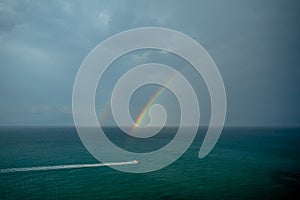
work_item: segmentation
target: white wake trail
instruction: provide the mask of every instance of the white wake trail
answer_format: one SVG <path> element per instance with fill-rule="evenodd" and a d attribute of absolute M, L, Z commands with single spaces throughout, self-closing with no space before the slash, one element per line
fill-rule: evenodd
<path fill-rule="evenodd" d="M 139 164 L 139 161 L 137 160 L 132 160 L 134 161 L 120 162 L 105 163 L 87 164 L 78 164 L 66 165 L 48 166 L 27 167 L 25 168 L 14 168 L 0 169 L 0 173 L 22 172 L 35 171 L 40 171 L 55 170 L 70 169 L 89 168 L 108 166 L 131 165 L 138 164 Z"/>

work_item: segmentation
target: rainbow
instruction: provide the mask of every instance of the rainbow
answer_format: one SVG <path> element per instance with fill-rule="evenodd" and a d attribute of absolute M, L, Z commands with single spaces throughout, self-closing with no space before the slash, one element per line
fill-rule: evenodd
<path fill-rule="evenodd" d="M 160 87 L 157 91 L 150 99 L 144 107 L 136 119 L 134 124 L 131 130 L 134 131 L 135 128 L 139 126 L 145 115 L 151 106 L 156 100 L 163 92 L 165 89 L 165 87 Z M 224 41 L 221 43 L 217 44 L 217 45 L 210 48 L 208 50 L 210 53 L 214 51 L 218 50 L 229 45 L 230 44 L 234 43 L 235 41 L 240 39 L 244 37 L 247 34 L 241 33 L 243 34 L 236 35 L 230 38 L 228 38 Z M 108 113 L 110 106 L 110 101 L 108 101 L 100 114 L 100 119 L 103 119 L 109 112 Z M 173 79 L 177 77 L 178 76 L 173 76 L 175 77 L 171 77 L 167 82 L 167 84 L 174 80 Z M 183 67 L 179 72 L 184 70 L 185 68 Z"/>
<path fill-rule="evenodd" d="M 136 119 L 134 124 L 131 130 L 132 131 L 134 131 L 135 128 L 139 126 L 145 115 L 153 103 L 162 93 L 165 89 L 165 87 L 161 86 L 157 91 L 150 99 L 144 107 Z"/>
<path fill-rule="evenodd" d="M 132 128 L 131 127 L 131 132 L 133 132 L 141 123 L 145 116 L 147 112 L 150 108 L 151 106 L 157 99 L 165 90 L 166 88 L 163 86 L 161 86 L 154 94 L 143 108 L 136 119 Z M 109 112 L 108 113 L 111 103 L 110 105 L 110 101 L 108 101 L 100 113 L 99 119 L 101 120 L 105 118 L 105 117 Z M 170 84 L 173 80 L 177 78 L 178 74 L 176 72 L 176 74 L 168 79 L 165 84 L 166 85 Z M 184 67 L 179 70 L 179 73 L 183 73 L 181 72 L 185 69 Z"/>
<path fill-rule="evenodd" d="M 135 128 L 138 127 L 145 116 L 145 115 L 151 106 L 155 101 L 163 92 L 166 88 L 162 86 L 162 87 L 157 90 L 157 91 L 150 99 L 144 107 L 136 119 L 136 120 L 131 130 L 132 131 L 134 131 Z M 227 45 L 232 43 L 241 38 L 245 35 L 244 34 L 240 34 L 240 35 L 235 36 L 226 40 L 222 43 L 221 43 L 214 47 L 210 49 L 210 52 L 213 51 L 217 50 Z M 167 85 L 173 81 L 178 75 L 176 75 L 172 77 L 166 82 L 166 86 Z M 178 72 L 182 73 L 182 72 L 185 68 L 184 67 Z"/>
<path fill-rule="evenodd" d="M 162 85 L 150 99 L 144 107 L 136 119 L 134 124 L 131 130 L 132 133 L 141 123 L 147 112 L 151 106 L 164 91 L 165 91 L 166 87 L 163 86 Z M 176 74 L 166 81 L 165 85 L 166 85 L 170 84 L 173 80 L 177 78 L 178 74 L 176 72 Z M 183 68 L 178 72 L 182 72 L 184 68 Z"/>

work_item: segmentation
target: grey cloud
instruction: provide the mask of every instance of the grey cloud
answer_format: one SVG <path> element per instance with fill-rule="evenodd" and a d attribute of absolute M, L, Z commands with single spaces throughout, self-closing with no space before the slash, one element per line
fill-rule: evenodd
<path fill-rule="evenodd" d="M 191 1 L 82 1 L 15 1 L 5 0 L 0 2 L 0 110 L 5 110 L 5 116 L 0 117 L 0 124 L 30 122 L 46 123 L 58 122 L 54 115 L 60 112 L 62 123 L 72 121 L 71 115 L 63 115 L 70 112 L 71 98 L 73 83 L 77 70 L 85 57 L 97 44 L 113 34 L 132 28 L 147 26 L 158 26 L 175 29 L 189 35 L 203 45 L 213 57 L 223 76 L 228 96 L 228 124 L 256 125 L 299 124 L 299 103 L 300 99 L 299 90 L 299 55 L 300 31 L 298 24 L 300 15 L 298 11 L 300 6 L 298 1 L 277 0 L 273 1 Z M 127 60 L 123 59 L 124 65 L 134 63 L 153 60 L 160 61 L 167 61 L 155 54 L 155 58 L 146 52 L 132 57 Z M 30 109 L 37 105 L 48 105 L 33 109 L 36 113 L 28 114 Z M 110 79 L 123 70 L 112 70 Z M 107 96 L 106 89 L 101 96 Z M 38 118 L 37 113 L 45 113 Z M 60 105 L 67 105 L 66 109 Z M 178 60 L 172 61 L 175 65 Z M 51 112 L 53 116 L 46 115 Z"/>

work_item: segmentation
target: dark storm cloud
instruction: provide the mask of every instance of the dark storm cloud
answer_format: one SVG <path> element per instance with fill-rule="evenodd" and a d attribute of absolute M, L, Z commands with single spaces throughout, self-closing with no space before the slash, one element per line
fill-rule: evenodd
<path fill-rule="evenodd" d="M 298 86 L 300 77 L 299 58 L 300 31 L 298 27 L 299 15 L 299 3 L 295 1 L 255 1 L 80 1 L 0 1 L 0 96 L 0 124 L 48 124 L 59 123 L 72 123 L 72 115 L 62 111 L 70 108 L 73 82 L 77 71 L 82 61 L 92 48 L 111 35 L 132 28 L 147 26 L 157 26 L 175 29 L 191 36 L 204 46 L 212 56 L 221 71 L 227 91 L 228 105 L 227 125 L 299 125 L 300 121 L 299 106 L 300 98 Z"/>

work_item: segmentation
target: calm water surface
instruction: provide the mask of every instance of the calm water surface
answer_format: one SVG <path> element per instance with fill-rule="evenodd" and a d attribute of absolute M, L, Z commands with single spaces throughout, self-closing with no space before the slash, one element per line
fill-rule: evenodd
<path fill-rule="evenodd" d="M 103 199 L 285 199 L 294 195 L 299 195 L 300 187 L 300 129 L 268 128 L 226 128 L 214 149 L 205 159 L 198 159 L 198 153 L 205 130 L 200 129 L 197 137 L 187 152 L 178 160 L 169 166 L 161 170 L 143 174 L 132 174 L 120 172 L 108 167 L 81 169 L 70 169 L 54 171 L 40 171 L 5 173 L 0 173 L 0 199 Z M 98 163 L 87 151 L 82 144 L 74 128 L 34 127 L 1 127 L 0 132 L 0 168 L 27 167 L 71 164 Z M 170 129 L 163 130 L 170 133 L 167 138 L 163 134 L 138 148 L 141 141 L 131 140 L 120 134 L 118 129 L 107 127 L 106 132 L 116 144 L 129 150 L 146 151 L 159 148 L 163 145 L 167 144 L 176 130 Z"/>

